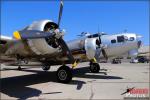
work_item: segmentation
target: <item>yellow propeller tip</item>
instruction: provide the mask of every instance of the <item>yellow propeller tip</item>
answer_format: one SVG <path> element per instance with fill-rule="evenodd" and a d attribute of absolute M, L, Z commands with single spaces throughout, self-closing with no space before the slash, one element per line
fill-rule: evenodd
<path fill-rule="evenodd" d="M 13 34 L 13 37 L 18 40 L 21 39 L 20 33 L 17 31 L 16 30 Z"/>

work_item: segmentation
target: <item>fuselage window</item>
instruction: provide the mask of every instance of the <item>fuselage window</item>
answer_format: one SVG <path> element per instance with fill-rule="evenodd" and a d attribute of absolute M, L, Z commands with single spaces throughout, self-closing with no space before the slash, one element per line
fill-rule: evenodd
<path fill-rule="evenodd" d="M 134 41 L 134 37 L 130 37 L 129 41 L 130 39 L 130 41 Z"/>
<path fill-rule="evenodd" d="M 116 43 L 116 40 L 114 39 L 110 41 L 112 42 L 110 43 Z"/>
<path fill-rule="evenodd" d="M 125 39 L 124 36 L 117 36 L 117 41 L 120 42 L 124 42 Z"/>

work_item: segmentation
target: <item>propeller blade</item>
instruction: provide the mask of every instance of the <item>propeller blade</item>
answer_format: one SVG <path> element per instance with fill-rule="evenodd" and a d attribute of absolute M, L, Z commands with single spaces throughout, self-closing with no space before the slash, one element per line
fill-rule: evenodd
<path fill-rule="evenodd" d="M 76 61 L 75 60 L 73 56 L 66 43 L 62 38 L 62 37 L 58 39 L 58 42 L 61 47 L 63 52 L 66 53 L 68 58 L 72 64 Z"/>
<path fill-rule="evenodd" d="M 108 57 L 104 49 L 102 47 L 102 53 L 104 57 L 104 59 L 105 57 L 107 61 Z"/>
<path fill-rule="evenodd" d="M 100 60 L 101 48 L 97 48 L 96 50 L 95 57 L 98 62 L 100 62 Z"/>
<path fill-rule="evenodd" d="M 66 43 L 62 38 L 61 36 L 59 39 L 57 39 L 58 42 L 61 47 L 63 52 L 66 53 L 68 58 L 72 64 L 75 63 L 75 60 L 73 56 Z M 60 5 L 59 15 L 58 20 L 58 28 L 60 26 L 61 18 L 62 18 L 63 6 L 63 0 L 61 0 Z"/>
<path fill-rule="evenodd" d="M 51 37 L 55 34 L 48 32 L 41 31 L 33 30 L 23 30 L 21 31 L 17 31 L 13 33 L 13 37 L 17 39 L 33 39 L 42 38 Z"/>
<path fill-rule="evenodd" d="M 60 5 L 59 15 L 58 20 L 58 26 L 60 26 L 61 16 L 62 18 L 63 6 L 63 0 L 61 0 Z"/>
<path fill-rule="evenodd" d="M 140 39 L 137 43 L 139 49 L 141 47 L 142 43 L 142 41 Z"/>

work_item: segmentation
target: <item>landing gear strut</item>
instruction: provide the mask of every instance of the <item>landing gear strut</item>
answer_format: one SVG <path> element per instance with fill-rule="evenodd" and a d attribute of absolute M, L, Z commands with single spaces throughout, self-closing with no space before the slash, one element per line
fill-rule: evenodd
<path fill-rule="evenodd" d="M 18 70 L 22 70 L 21 65 L 22 63 L 27 64 L 28 64 L 28 59 L 25 59 L 25 57 L 21 56 L 18 54 L 16 54 L 17 62 L 18 66 Z"/>
<path fill-rule="evenodd" d="M 18 70 L 22 70 L 20 63 L 21 65 L 21 59 L 18 59 L 17 62 L 18 66 Z"/>
<path fill-rule="evenodd" d="M 19 64 L 18 69 L 18 70 L 22 70 L 21 66 Z"/>
<path fill-rule="evenodd" d="M 67 83 L 71 81 L 72 79 L 72 72 L 71 68 L 70 68 L 67 66 L 64 65 L 60 67 L 57 71 L 57 80 L 62 83 Z"/>
<path fill-rule="evenodd" d="M 90 62 L 90 68 L 89 68 L 92 73 L 98 73 L 100 69 L 100 65 L 98 63 L 94 63 Z"/>

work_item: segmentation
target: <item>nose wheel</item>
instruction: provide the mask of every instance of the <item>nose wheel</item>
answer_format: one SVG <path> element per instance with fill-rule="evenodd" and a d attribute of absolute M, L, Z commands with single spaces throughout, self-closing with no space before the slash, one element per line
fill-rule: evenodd
<path fill-rule="evenodd" d="M 89 68 L 92 73 L 98 73 L 100 70 L 100 65 L 97 63 L 90 63 L 90 68 Z"/>
<path fill-rule="evenodd" d="M 58 82 L 63 83 L 69 83 L 72 79 L 72 72 L 71 68 L 68 68 L 70 67 L 63 65 L 65 66 L 62 66 L 58 69 L 56 75 L 57 73 L 57 78 Z"/>

